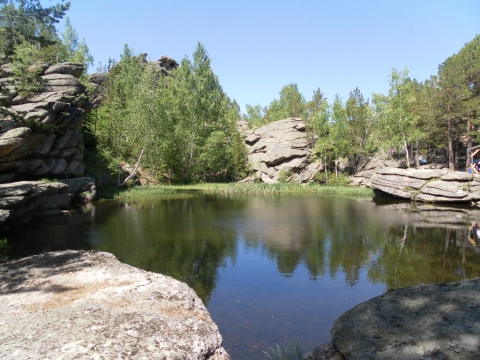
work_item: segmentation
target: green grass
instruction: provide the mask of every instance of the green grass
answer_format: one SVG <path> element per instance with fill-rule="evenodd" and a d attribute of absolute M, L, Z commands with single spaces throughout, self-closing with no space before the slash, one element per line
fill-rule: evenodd
<path fill-rule="evenodd" d="M 112 198 L 123 201 L 149 201 L 159 199 L 171 199 L 192 197 L 199 193 L 209 194 L 230 195 L 250 195 L 273 194 L 301 194 L 305 193 L 328 194 L 361 197 L 370 197 L 374 195 L 371 189 L 358 187 L 342 186 L 305 185 L 286 183 L 268 184 L 260 183 L 205 183 L 207 184 L 184 185 L 167 185 L 143 186 L 133 187 L 117 193 Z"/>
<path fill-rule="evenodd" d="M 264 354 L 271 360 L 302 360 L 303 357 L 301 348 L 300 347 L 298 338 L 293 338 L 289 343 L 285 344 L 278 344 L 274 347 L 268 347 L 268 351 L 264 351 Z"/>

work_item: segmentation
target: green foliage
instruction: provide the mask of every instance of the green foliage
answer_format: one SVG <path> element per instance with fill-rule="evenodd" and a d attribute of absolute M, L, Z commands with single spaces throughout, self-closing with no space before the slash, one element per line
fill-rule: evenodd
<path fill-rule="evenodd" d="M 8 242 L 6 238 L 2 239 L 0 239 L 0 257 L 7 256 L 10 250 L 10 245 L 9 247 Z"/>
<path fill-rule="evenodd" d="M 287 181 L 292 174 L 293 174 L 291 170 L 285 169 L 281 169 L 279 173 L 278 180 L 280 183 L 284 183 L 287 182 Z"/>
<path fill-rule="evenodd" d="M 8 56 L 15 54 L 15 49 L 19 44 L 27 43 L 33 47 L 43 48 L 57 43 L 58 39 L 56 33 L 55 24 L 63 17 L 70 6 L 70 1 L 63 4 L 59 4 L 47 7 L 43 7 L 39 0 L 0 0 L 0 31 L 0 53 Z"/>
<path fill-rule="evenodd" d="M 51 124 L 46 124 L 39 122 L 36 121 L 32 119 L 28 119 L 30 120 L 22 120 L 20 121 L 20 125 L 31 128 L 34 132 L 42 133 L 47 134 L 59 134 L 63 132 L 64 130 L 62 127 Z"/>
<path fill-rule="evenodd" d="M 199 43 L 193 55 L 193 62 L 188 58 L 183 59 L 179 68 L 171 72 L 169 76 L 165 76 L 152 66 L 144 62 L 126 45 L 120 62 L 109 72 L 107 86 L 108 90 L 106 104 L 98 114 L 97 129 L 98 145 L 114 165 L 122 161 L 133 164 L 140 160 L 143 167 L 149 169 L 157 179 L 175 182 L 221 181 L 238 179 L 245 176 L 247 167 L 246 148 L 236 128 L 236 121 L 240 116 L 238 104 L 226 96 L 210 66 L 210 60 L 206 49 Z M 143 148 L 143 157 L 138 158 Z"/>
<path fill-rule="evenodd" d="M 84 38 L 79 39 L 79 34 L 73 27 L 68 16 L 65 20 L 65 29 L 62 34 L 62 40 L 58 50 L 58 60 L 62 62 L 66 61 L 70 62 L 74 62 L 83 63 L 85 70 L 85 74 L 89 66 L 94 64 L 93 56 L 89 53 L 89 49 L 86 43 Z"/>
<path fill-rule="evenodd" d="M 284 86 L 279 93 L 280 97 L 279 100 L 273 100 L 265 111 L 264 122 L 268 123 L 290 117 L 305 117 L 306 104 L 303 95 L 299 92 L 297 84 L 291 83 L 291 84 Z"/>

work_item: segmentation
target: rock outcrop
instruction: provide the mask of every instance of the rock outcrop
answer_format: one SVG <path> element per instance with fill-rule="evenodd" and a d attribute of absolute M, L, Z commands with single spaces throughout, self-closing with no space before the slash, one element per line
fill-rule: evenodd
<path fill-rule="evenodd" d="M 399 198 L 424 202 L 442 202 L 446 203 L 465 202 L 469 202 L 476 203 L 480 202 L 480 176 L 471 174 L 464 172 L 456 172 L 445 169 L 427 169 L 423 170 L 391 168 L 385 167 L 386 168 L 377 169 L 371 179 L 371 186 L 378 196 L 385 194 Z"/>
<path fill-rule="evenodd" d="M 417 201 L 430 202 L 443 202 L 447 203 L 464 202 L 470 202 L 475 203 L 480 202 L 480 176 L 462 172 L 451 171 L 447 169 L 427 170 L 385 168 L 376 170 L 371 179 L 371 186 L 375 192 L 380 195 L 387 194 L 399 198 Z"/>
<path fill-rule="evenodd" d="M 88 202 L 94 199 L 96 194 L 96 187 L 95 182 L 92 178 L 82 177 L 83 178 L 68 179 L 56 182 L 24 181 L 0 185 L 0 225 L 3 230 L 12 225 L 19 225 L 27 223 L 35 216 L 40 216 L 60 214 L 70 208 L 71 203 L 83 203 Z"/>
<path fill-rule="evenodd" d="M 230 358 L 222 346 L 222 337 L 204 305 L 192 289 L 185 284 L 167 276 L 144 271 L 119 262 L 112 254 L 93 251 L 65 251 L 38 255 L 0 264 L 0 357 L 7 359 L 71 359 L 75 358 L 102 359 L 132 358 L 139 359 L 200 359 L 225 360 Z"/>
<path fill-rule="evenodd" d="M 477 359 L 480 352 L 480 313 L 478 309 L 480 305 L 480 278 L 460 282 L 435 285 L 423 285 L 390 291 L 385 294 L 360 304 L 345 313 L 335 321 L 332 331 L 332 342 L 338 353 L 322 357 L 324 347 L 318 348 L 304 358 L 309 360 L 332 359 L 341 359 L 340 354 L 345 359 L 359 360 L 374 359 Z M 327 345 L 326 349 L 332 349 L 332 345 Z"/>
<path fill-rule="evenodd" d="M 35 65 L 44 82 L 42 91 L 26 97 L 18 93 L 15 86 L 12 72 L 9 64 L 1 65 L 0 80 L 8 91 L 4 93 L 3 99 L 8 105 L 8 110 L 12 115 L 0 120 L 0 184 L 14 181 L 39 179 L 48 177 L 63 178 L 81 176 L 84 171 L 83 157 L 84 147 L 81 127 L 87 113 L 92 108 L 92 104 L 87 100 L 87 91 L 85 87 L 78 79 L 84 70 L 82 64 L 76 63 L 59 63 L 51 66 L 47 64 L 39 64 Z"/>
<path fill-rule="evenodd" d="M 286 181 L 290 181 L 304 183 L 311 181 L 319 171 L 323 170 L 323 165 L 319 162 L 311 162 L 311 157 L 312 153 L 311 148 L 315 139 L 309 139 L 305 131 L 306 123 L 299 118 L 288 118 L 288 119 L 276 121 L 263 126 L 255 130 L 251 130 L 248 123 L 243 121 L 238 122 L 238 126 L 244 137 L 248 150 L 248 157 L 257 178 L 266 183 L 277 183 L 279 179 L 283 172 Z"/>

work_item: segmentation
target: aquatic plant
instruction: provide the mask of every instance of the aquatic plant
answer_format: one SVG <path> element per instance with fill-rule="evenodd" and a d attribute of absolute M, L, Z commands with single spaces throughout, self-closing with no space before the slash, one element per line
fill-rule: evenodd
<path fill-rule="evenodd" d="M 289 193 L 293 194 L 310 193 L 339 195 L 361 197 L 369 197 L 373 196 L 372 190 L 367 188 L 344 186 L 303 185 L 295 183 L 278 183 L 274 184 L 254 183 L 205 183 L 193 185 L 163 185 L 141 186 L 129 188 L 114 195 L 115 199 L 123 201 L 149 201 L 159 199 L 187 198 L 199 193 L 226 195 L 251 195 L 274 194 L 284 194 Z"/>
<path fill-rule="evenodd" d="M 300 347 L 299 341 L 297 337 L 296 337 L 286 344 L 279 344 L 277 343 L 275 347 L 268 347 L 268 351 L 264 351 L 264 354 L 271 360 L 302 360 L 303 356 L 302 351 Z"/>

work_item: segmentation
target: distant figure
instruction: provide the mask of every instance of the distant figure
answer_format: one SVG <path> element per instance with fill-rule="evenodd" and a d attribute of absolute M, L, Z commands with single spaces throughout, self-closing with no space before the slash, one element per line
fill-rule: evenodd
<path fill-rule="evenodd" d="M 472 223 L 472 225 L 469 229 L 469 233 L 468 240 L 471 245 L 477 247 L 477 240 L 479 240 L 480 238 L 480 226 L 477 224 L 479 223 Z"/>

